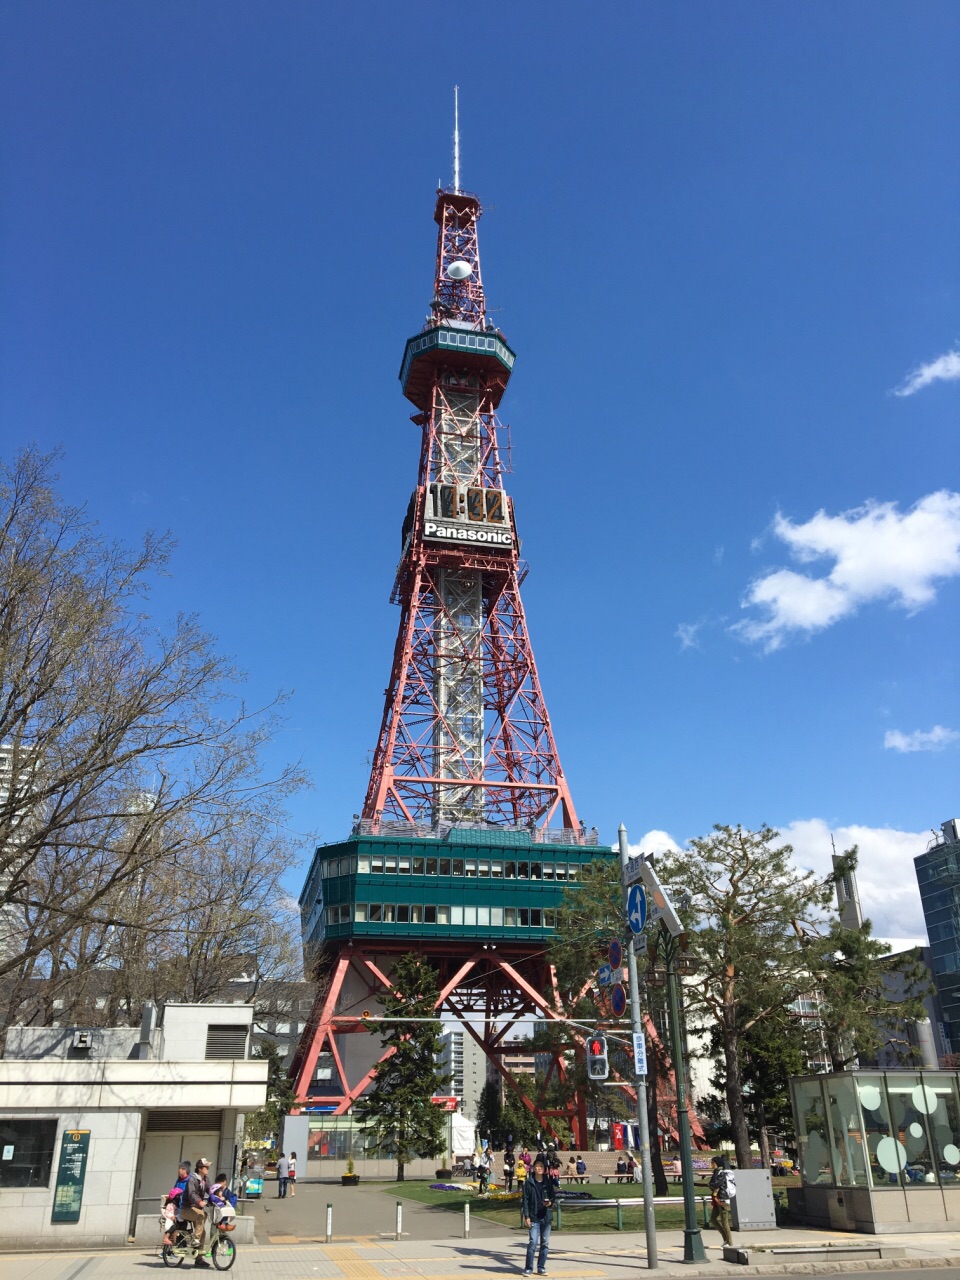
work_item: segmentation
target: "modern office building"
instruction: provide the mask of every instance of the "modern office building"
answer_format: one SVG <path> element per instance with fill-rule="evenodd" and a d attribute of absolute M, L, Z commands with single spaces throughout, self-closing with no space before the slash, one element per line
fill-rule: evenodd
<path fill-rule="evenodd" d="M 487 1058 L 482 1046 L 459 1024 L 446 1027 L 443 1032 L 440 1062 L 442 1069 L 452 1077 L 446 1089 L 450 1095 L 458 1099 L 462 1113 L 473 1121 L 477 1118 L 480 1095 L 487 1078 Z"/>
<path fill-rule="evenodd" d="M 933 978 L 937 988 L 942 1014 L 940 1038 L 947 1053 L 960 1052 L 960 819 L 951 819 L 941 823 L 941 835 L 935 837 L 926 851 L 915 858 L 915 867 L 928 935 Z"/>

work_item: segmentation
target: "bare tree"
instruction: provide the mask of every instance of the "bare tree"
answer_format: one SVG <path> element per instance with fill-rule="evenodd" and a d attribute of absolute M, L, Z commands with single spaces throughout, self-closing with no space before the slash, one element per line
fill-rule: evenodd
<path fill-rule="evenodd" d="M 265 709 L 249 710 L 238 695 L 239 674 L 192 617 L 181 616 L 164 629 L 144 610 L 149 581 L 165 570 L 171 548 L 169 538 L 148 534 L 136 550 L 105 540 L 83 510 L 67 507 L 55 490 L 54 459 L 28 449 L 0 470 L 0 967 L 8 1011 L 40 983 L 51 1002 L 68 989 L 75 1009 L 89 1001 L 92 971 L 122 973 L 130 1018 L 152 983 L 182 999 L 207 998 L 240 954 L 276 952 L 281 877 L 295 855 L 284 827 L 283 801 L 306 781 L 300 767 L 286 767 L 274 778 L 263 776 L 261 754 L 278 726 L 282 696 Z"/>

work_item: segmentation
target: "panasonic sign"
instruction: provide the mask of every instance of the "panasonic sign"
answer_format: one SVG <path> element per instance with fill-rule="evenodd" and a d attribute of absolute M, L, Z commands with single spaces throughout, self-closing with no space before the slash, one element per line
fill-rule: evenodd
<path fill-rule="evenodd" d="M 512 532 L 487 528 L 438 523 L 428 519 L 424 525 L 424 536 L 430 539 L 453 542 L 477 543 L 489 546 L 512 548 L 514 540 Z"/>

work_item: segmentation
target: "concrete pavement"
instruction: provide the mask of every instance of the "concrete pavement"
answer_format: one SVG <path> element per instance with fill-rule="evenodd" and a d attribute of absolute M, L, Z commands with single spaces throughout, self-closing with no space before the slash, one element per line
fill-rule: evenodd
<path fill-rule="evenodd" d="M 408 1200 L 403 1200 L 403 1240 L 394 1240 L 396 1196 L 385 1195 L 374 1183 L 352 1188 L 301 1182 L 295 1198 L 276 1199 L 276 1183 L 267 1183 L 267 1198 L 252 1207 L 257 1221 L 257 1244 L 240 1246 L 232 1278 L 257 1275 L 275 1280 L 469 1280 L 481 1275 L 514 1276 L 522 1271 L 527 1233 L 519 1228 L 509 1231 L 471 1215 L 471 1239 L 462 1239 L 463 1216 Z M 683 1264 L 683 1233 L 677 1230 L 658 1232 L 659 1273 L 686 1276 L 814 1274 L 871 1270 L 883 1272 L 953 1266 L 958 1274 L 941 1273 L 943 1280 L 960 1280 L 960 1231 L 875 1237 L 803 1228 L 781 1228 L 775 1232 L 737 1232 L 733 1238 L 739 1247 L 859 1243 L 903 1248 L 906 1257 L 893 1260 L 838 1262 L 780 1262 L 763 1266 L 737 1266 L 722 1261 L 719 1236 L 708 1230 L 703 1233 L 708 1262 L 694 1265 Z M 647 1269 L 643 1232 L 577 1234 L 564 1230 L 553 1234 L 549 1264 L 550 1280 L 635 1280 L 638 1271 Z M 0 1280 L 115 1280 L 165 1271 L 158 1250 L 135 1247 L 111 1252 L 0 1254 Z M 323 1244 L 326 1203 L 334 1207 L 334 1243 Z"/>

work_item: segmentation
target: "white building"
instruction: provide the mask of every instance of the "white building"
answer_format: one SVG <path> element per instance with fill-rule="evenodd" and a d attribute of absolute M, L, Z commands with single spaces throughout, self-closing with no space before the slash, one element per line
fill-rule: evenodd
<path fill-rule="evenodd" d="M 160 1199 L 175 1180 L 178 1162 L 205 1157 L 233 1177 L 245 1113 L 265 1104 L 268 1062 L 248 1059 L 252 1010 L 248 1005 L 166 1005 L 160 1027 L 146 1016 L 141 1030 L 12 1027 L 0 1068 L 0 1247 L 49 1249 L 125 1244 L 133 1234 L 144 1240 L 157 1240 Z"/>
<path fill-rule="evenodd" d="M 460 1099 L 462 1113 L 471 1120 L 477 1119 L 480 1094 L 487 1079 L 487 1059 L 482 1047 L 459 1025 L 446 1026 L 442 1032 L 440 1062 L 443 1071 L 451 1076 L 451 1081 L 446 1087 L 450 1095 Z"/>

